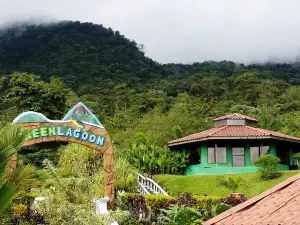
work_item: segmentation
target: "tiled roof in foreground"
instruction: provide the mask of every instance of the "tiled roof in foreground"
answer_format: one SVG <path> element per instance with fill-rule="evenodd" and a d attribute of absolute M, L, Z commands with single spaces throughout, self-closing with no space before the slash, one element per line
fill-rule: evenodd
<path fill-rule="evenodd" d="M 183 144 L 190 143 L 207 140 L 222 139 L 269 139 L 267 138 L 285 140 L 300 143 L 300 138 L 283 134 L 276 132 L 259 128 L 249 126 L 241 125 L 227 125 L 225 126 L 217 127 L 198 133 L 193 134 L 185 137 L 168 142 L 169 146 L 179 145 Z"/>
<path fill-rule="evenodd" d="M 219 117 L 213 120 L 215 121 L 226 120 L 226 119 L 235 120 L 247 120 L 256 122 L 258 121 L 254 118 L 249 117 L 238 113 L 235 113 L 231 114 Z"/>
<path fill-rule="evenodd" d="M 205 222 L 203 225 L 251 225 L 256 224 L 267 225 L 279 225 L 277 224 L 286 225 L 293 225 L 300 224 L 300 174 L 292 177 L 259 195 L 250 199 L 243 203 L 230 209 L 219 215 Z"/>

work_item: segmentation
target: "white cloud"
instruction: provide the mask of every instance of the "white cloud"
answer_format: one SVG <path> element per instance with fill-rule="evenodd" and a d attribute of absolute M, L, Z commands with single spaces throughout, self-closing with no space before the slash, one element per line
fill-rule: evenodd
<path fill-rule="evenodd" d="M 0 0 L 0 25 L 6 24 L 15 21 L 34 19 L 41 21 L 54 20 L 75 20 L 93 22 L 118 30 L 127 37 L 145 45 L 148 56 L 159 62 L 180 62 L 187 63 L 208 60 L 231 60 L 240 62 L 265 61 L 276 57 L 283 60 L 294 59 L 300 52 L 300 16 L 299 12 L 300 4 L 298 0 L 202 0 L 25 0 Z"/>

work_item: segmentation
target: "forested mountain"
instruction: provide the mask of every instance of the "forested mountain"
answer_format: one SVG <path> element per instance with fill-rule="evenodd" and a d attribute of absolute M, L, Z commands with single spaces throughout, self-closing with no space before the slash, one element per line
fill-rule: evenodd
<path fill-rule="evenodd" d="M 100 86 L 104 83 L 109 83 L 126 82 L 130 83 L 141 82 L 146 82 L 156 77 L 161 77 L 161 66 L 145 56 L 140 47 L 133 41 L 126 38 L 117 31 L 114 31 L 110 28 L 105 28 L 101 25 L 97 25 L 89 23 L 71 22 L 63 22 L 56 24 L 19 26 L 3 30 L 0 34 L 0 74 L 8 74 L 14 71 L 19 71 L 38 74 L 44 79 L 54 76 L 61 77 L 68 86 L 76 89 L 81 87 L 85 84 L 94 84 L 95 82 Z"/>
<path fill-rule="evenodd" d="M 211 61 L 189 64 L 160 64 L 145 56 L 142 46 L 126 38 L 117 31 L 96 24 L 75 22 L 63 22 L 54 24 L 40 25 L 22 25 L 0 30 L 0 81 L 1 89 L 0 120 L 9 122 L 19 113 L 25 110 L 32 110 L 42 112 L 50 118 L 59 119 L 71 106 L 79 101 L 83 101 L 96 114 L 113 136 L 114 144 L 123 150 L 128 148 L 133 141 L 136 133 L 142 132 L 153 142 L 163 146 L 169 139 L 210 128 L 214 117 L 234 112 L 242 113 L 258 118 L 261 127 L 274 130 L 293 135 L 300 136 L 300 62 L 277 64 L 273 63 L 245 65 L 227 61 L 216 62 Z"/>

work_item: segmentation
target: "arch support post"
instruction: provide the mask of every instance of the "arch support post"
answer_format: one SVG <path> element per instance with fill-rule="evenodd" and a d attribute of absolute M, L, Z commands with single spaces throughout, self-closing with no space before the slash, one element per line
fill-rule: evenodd
<path fill-rule="evenodd" d="M 110 208 L 114 208 L 115 195 L 114 182 L 114 176 L 115 178 L 114 169 L 114 162 L 113 149 L 112 145 L 110 145 L 103 155 L 104 171 L 104 193 L 105 197 L 109 197 L 109 204 Z"/>

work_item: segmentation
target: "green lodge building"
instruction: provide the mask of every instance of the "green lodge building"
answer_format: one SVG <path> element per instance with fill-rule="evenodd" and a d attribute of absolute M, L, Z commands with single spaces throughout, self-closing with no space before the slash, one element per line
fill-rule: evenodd
<path fill-rule="evenodd" d="M 171 150 L 181 152 L 184 156 L 188 155 L 189 162 L 184 175 L 203 175 L 224 174 L 247 173 L 257 172 L 253 162 L 260 156 L 266 154 L 270 154 L 280 158 L 279 170 L 285 170 L 294 169 L 298 167 L 294 161 L 293 157 L 293 153 L 300 152 L 300 138 L 295 137 L 264 129 L 257 128 L 257 119 L 236 113 L 214 119 L 214 128 L 198 133 L 193 134 L 185 137 L 168 142 L 168 145 Z"/>

